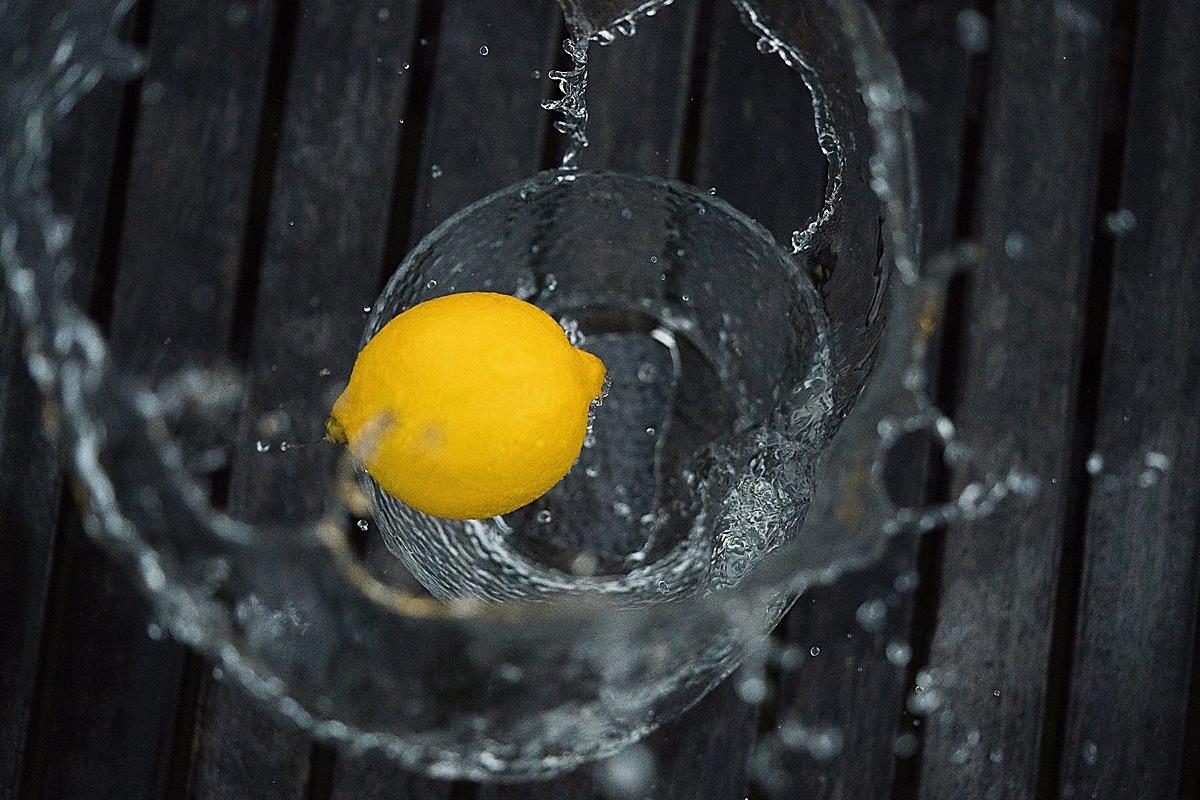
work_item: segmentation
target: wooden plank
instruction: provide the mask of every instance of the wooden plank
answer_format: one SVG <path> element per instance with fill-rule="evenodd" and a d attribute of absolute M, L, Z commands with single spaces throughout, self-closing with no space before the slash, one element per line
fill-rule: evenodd
<path fill-rule="evenodd" d="M 125 213 L 110 338 L 115 356 L 124 368 L 151 378 L 195 360 L 208 360 L 224 349 L 239 263 L 271 22 L 270 3 L 259 0 L 228 7 L 224 4 L 156 2 Z M 147 638 L 147 607 L 125 572 L 100 555 L 75 527 L 63 564 L 62 647 L 52 655 L 46 712 L 46 751 L 53 766 L 40 775 L 44 797 L 156 797 L 166 784 L 184 654 L 182 646 Z"/>
<path fill-rule="evenodd" d="M 791 795 L 816 798 L 891 797 L 895 763 L 894 744 L 908 686 L 906 672 L 914 598 L 908 580 L 917 570 L 918 540 L 907 536 L 897 541 L 880 563 L 860 573 L 844 576 L 832 587 L 817 589 L 801 599 L 783 625 L 783 638 L 801 654 L 801 667 L 780 672 L 780 696 L 775 714 L 777 725 L 797 725 L 813 730 L 834 729 L 840 732 L 838 752 L 816 758 L 802 748 L 784 751 L 783 762 Z M 968 100 L 971 56 L 958 44 L 958 15 L 975 4 L 969 0 L 883 0 L 872 4 L 900 64 L 907 88 L 915 98 L 914 127 L 924 221 L 924 252 L 931 256 L 953 243 L 962 169 L 964 126 Z M 920 502 L 925 481 L 924 447 L 911 452 L 911 502 Z M 882 600 L 883 618 L 873 616 Z M 867 628 L 858 620 L 863 606 Z"/>
<path fill-rule="evenodd" d="M 545 116 L 538 109 L 551 90 L 544 76 L 548 69 L 559 61 L 561 14 L 552 0 L 539 0 L 518 6 L 497 2 L 469 2 L 450 0 L 442 4 L 433 81 L 423 133 L 421 159 L 411 226 L 412 244 L 462 207 L 533 173 L 540 167 L 547 125 Z M 534 77 L 535 71 L 544 77 L 540 81 Z"/>
<path fill-rule="evenodd" d="M 1196 605 L 1200 583 L 1200 484 L 1200 409 L 1194 392 L 1200 383 L 1200 344 L 1194 334 L 1200 324 L 1200 190 L 1195 179 L 1200 157 L 1200 98 L 1177 89 L 1200 81 L 1200 18 L 1185 0 L 1146 0 L 1140 7 L 1120 207 L 1134 213 L 1138 227 L 1117 242 L 1094 448 L 1104 462 L 1092 481 L 1074 661 L 1061 770 L 1062 797 L 1173 798 L 1179 796 L 1181 768 L 1197 756 L 1185 750 L 1186 703 L 1196 636 Z"/>
<path fill-rule="evenodd" d="M 394 220 L 396 225 L 407 228 L 409 247 L 458 209 L 498 189 L 534 174 L 541 166 L 547 117 L 538 108 L 548 89 L 543 75 L 558 61 L 560 14 L 553 0 L 514 5 L 474 0 L 452 0 L 434 5 L 440 13 L 436 38 L 421 47 L 433 48 L 431 79 L 424 115 L 405 121 L 406 136 L 418 137 L 419 165 L 415 175 L 402 174 L 396 191 L 411 195 L 411 217 Z M 332 781 L 332 797 L 362 800 L 377 798 L 449 798 L 454 785 L 414 776 L 378 754 L 369 753 L 364 756 L 337 760 Z M 362 323 L 361 308 L 372 303 L 379 286 L 377 272 L 353 293 L 342 328 L 352 336 L 328 350 L 329 388 L 339 388 L 347 376 Z M 396 263 L 384 265 L 389 275 Z M 403 253 L 389 252 L 390 257 L 399 258 Z M 533 77 L 535 69 L 544 79 Z"/>
<path fill-rule="evenodd" d="M 1075 15 L 1058 14 L 1051 4 L 1004 0 L 997 4 L 991 82 L 975 219 L 983 256 L 969 283 L 966 342 L 956 423 L 978 456 L 977 473 L 1005 474 L 1013 465 L 1041 478 L 1041 492 L 1033 503 L 1014 512 L 949 526 L 941 575 L 941 602 L 926 675 L 919 680 L 925 707 L 939 706 L 926 720 L 919 796 L 928 798 L 987 797 L 1032 798 L 1037 793 L 1060 556 L 1073 493 L 1073 433 L 1102 127 L 1099 112 L 1105 99 L 1108 31 L 1113 5 L 1107 0 L 1074 3 Z M 1079 13 L 1096 25 L 1080 26 Z"/>
<path fill-rule="evenodd" d="M 692 64 L 701 2 L 675 3 L 639 23 L 634 37 L 620 36 L 612 45 L 593 45 L 589 50 L 588 127 L 589 145 L 581 161 L 584 168 L 678 177 L 685 140 L 683 132 L 692 86 Z"/>
<path fill-rule="evenodd" d="M 395 172 L 417 31 L 417 4 L 399 1 L 346 3 L 339 0 L 314 0 L 303 3 L 299 14 L 276 164 L 252 329 L 247 410 L 230 483 L 230 513 L 251 522 L 300 523 L 320 513 L 321 493 L 298 491 L 333 473 L 331 448 L 279 451 L 280 441 L 318 439 L 332 395 L 349 370 L 363 322 L 363 307 L 372 303 L 385 250 L 391 194 L 388 178 Z M 206 679 L 199 711 L 189 789 L 196 798 L 255 797 L 304 798 L 310 770 L 311 740 L 296 728 L 247 698 L 237 685 Z M 289 432 L 267 442 L 271 451 L 258 453 L 253 430 L 265 414 L 286 415 Z"/>
<path fill-rule="evenodd" d="M 782 243 L 788 243 L 792 232 L 805 226 L 819 212 L 824 194 L 826 162 L 817 145 L 811 97 L 801 80 L 777 57 L 765 57 L 755 49 L 755 36 L 743 26 L 734 7 L 728 2 L 710 3 L 712 16 L 704 92 L 701 131 L 694 176 L 689 176 L 697 186 L 716 189 L 719 196 L 761 223 Z"/>
<path fill-rule="evenodd" d="M 51 570 L 53 544 L 58 530 L 63 481 L 61 457 L 43 431 L 40 416 L 41 396 L 25 368 L 18 324 L 6 297 L 0 303 L 0 507 L 0 647 L 0 707 L 7 710 L 0 717 L 0 794 L 17 797 L 31 713 Z M 74 279 L 75 301 L 86 304 L 95 274 L 118 137 L 123 87 L 107 80 L 78 104 L 55 141 L 51 166 L 51 187 L 59 210 L 73 218 L 72 248 L 76 264 Z"/>

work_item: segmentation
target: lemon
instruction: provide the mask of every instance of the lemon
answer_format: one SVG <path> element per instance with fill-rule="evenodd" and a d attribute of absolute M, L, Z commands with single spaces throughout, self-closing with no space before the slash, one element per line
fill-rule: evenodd
<path fill-rule="evenodd" d="M 483 518 L 512 511 L 544 494 L 568 472 L 580 453 L 588 422 L 590 404 L 601 392 L 606 367 L 598 357 L 573 347 L 557 322 L 538 307 L 507 295 L 473 292 L 448 295 L 418 304 L 389 321 L 359 353 L 347 386 L 334 405 L 326 427 L 330 438 L 346 443 L 384 490 L 414 508 L 435 516 L 454 519 Z"/>

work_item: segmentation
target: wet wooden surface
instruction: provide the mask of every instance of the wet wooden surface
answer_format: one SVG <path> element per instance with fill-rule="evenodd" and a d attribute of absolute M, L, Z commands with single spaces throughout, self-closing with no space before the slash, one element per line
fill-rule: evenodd
<path fill-rule="evenodd" d="M 878 566 L 802 599 L 776 633 L 793 666 L 772 672 L 760 707 L 742 672 L 643 743 L 655 776 L 637 798 L 716 800 L 783 797 L 918 800 L 1095 797 L 1200 800 L 1200 706 L 1196 615 L 1200 592 L 1200 338 L 1195 334 L 1200 296 L 1200 103 L 1200 21 L 1190 0 L 876 0 L 875 7 L 913 92 L 928 253 L 965 239 L 981 243 L 982 262 L 950 286 L 948 330 L 932 366 L 941 403 L 998 470 L 1014 462 L 1043 478 L 1035 506 L 897 544 Z M 76 294 L 106 328 L 119 359 L 152 379 L 188 359 L 317 364 L 293 386 L 273 380 L 249 388 L 252 408 L 286 407 L 297 423 L 316 417 L 346 371 L 365 305 L 409 247 L 454 210 L 554 162 L 563 146 L 536 105 L 553 91 L 545 73 L 563 62 L 561 19 L 553 0 L 344 0 L 155 0 L 137 8 L 124 33 L 149 52 L 148 73 L 129 88 L 105 83 L 75 112 L 53 163 L 56 197 L 75 216 Z M 18 798 L 270 798 L 437 800 L 606 797 L 606 763 L 541 784 L 489 787 L 429 781 L 372 756 L 339 755 L 276 720 L 178 645 L 147 636 L 148 612 L 130 578 L 84 538 L 53 448 L 44 437 L 10 313 L 4 312 L 0 368 L 0 796 Z M 677 1 L 628 40 L 594 55 L 588 165 L 677 177 L 717 192 L 783 237 L 817 210 L 825 181 L 805 91 L 776 60 L 759 55 L 728 3 Z M 251 470 L 237 454 L 212 493 L 245 516 L 270 515 L 293 469 L 322 469 L 316 455 Z M 796 726 L 840 726 L 837 752 L 788 751 L 763 770 L 762 735 Z M 912 490 L 935 498 L 970 481 L 913 457 Z M 331 335 L 314 342 L 289 334 L 295 309 Z M 860 604 L 879 599 L 886 615 L 863 629 Z"/>

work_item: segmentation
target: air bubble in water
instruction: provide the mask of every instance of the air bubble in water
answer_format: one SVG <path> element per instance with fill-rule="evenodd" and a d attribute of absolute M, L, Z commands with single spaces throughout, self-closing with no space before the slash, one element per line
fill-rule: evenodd
<path fill-rule="evenodd" d="M 536 520 L 541 524 L 547 524 L 552 521 L 552 513 L 548 510 L 543 509 L 537 513 Z"/>
<path fill-rule="evenodd" d="M 365 532 L 369 531 L 369 522 L 364 519 L 359 519 L 356 523 L 356 527 L 361 531 Z"/>
<path fill-rule="evenodd" d="M 1083 743 L 1081 749 L 1081 755 L 1082 759 L 1086 765 L 1091 766 L 1096 764 L 1098 759 L 1098 746 L 1094 741 L 1088 740 Z"/>
<path fill-rule="evenodd" d="M 270 445 L 260 440 L 256 442 L 256 450 L 260 453 L 264 453 L 270 450 Z"/>
<path fill-rule="evenodd" d="M 487 56 L 490 52 L 488 46 L 484 45 L 479 48 L 479 54 L 482 56 Z"/>
<path fill-rule="evenodd" d="M 432 179 L 438 179 L 444 175 L 443 171 L 441 167 L 436 164 L 432 164 L 430 172 Z"/>
<path fill-rule="evenodd" d="M 1095 476 L 1100 474 L 1104 467 L 1104 457 L 1098 452 L 1094 452 L 1089 455 L 1086 464 L 1086 470 L 1089 475 Z"/>
<path fill-rule="evenodd" d="M 821 649 L 819 646 L 812 646 L 809 651 L 811 656 L 815 657 L 820 655 Z"/>

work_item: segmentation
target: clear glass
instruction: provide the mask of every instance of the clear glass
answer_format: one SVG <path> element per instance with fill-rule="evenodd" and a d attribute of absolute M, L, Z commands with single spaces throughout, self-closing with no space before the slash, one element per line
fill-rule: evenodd
<path fill-rule="evenodd" d="M 252 453 L 285 435 L 286 418 L 241 419 L 241 396 L 273 376 L 269 358 L 248 372 L 191 363 L 151 387 L 135 369 L 117 365 L 102 334 L 70 298 L 70 225 L 53 211 L 45 170 L 55 126 L 102 76 L 129 77 L 139 61 L 111 35 L 126 3 L 82 0 L 47 22 L 34 0 L 15 0 L 0 34 L 1 103 L 0 262 L 26 332 L 27 358 L 78 475 L 91 534 L 136 567 L 164 625 L 278 710 L 318 736 L 355 748 L 375 748 L 433 776 L 499 780 L 545 777 L 618 750 L 689 707 L 755 649 L 800 590 L 876 558 L 891 535 L 933 523 L 950 509 L 895 509 L 882 489 L 883 456 L 902 431 L 924 426 L 950 436 L 922 392 L 921 352 L 936 323 L 936 284 L 917 277 L 917 219 L 908 128 L 900 76 L 861 0 L 736 0 L 763 57 L 782 57 L 812 93 L 817 137 L 831 168 L 824 208 L 782 244 L 726 203 L 687 186 L 645 177 L 559 170 L 532 177 L 455 215 L 412 251 L 374 307 L 365 337 L 404 307 L 442 293 L 482 288 L 521 295 L 547 309 L 610 363 L 611 392 L 595 418 L 594 441 L 567 479 L 538 502 L 503 519 L 452 523 L 423 516 L 384 494 L 333 448 L 294 447 L 295 486 L 274 513 L 241 520 L 211 505 L 205 454 L 217 431 L 239 430 L 239 453 Z M 567 8 L 577 38 L 610 39 L 662 4 L 599 0 Z M 346 539 L 347 516 L 372 516 L 395 560 L 364 559 Z M 298 315 L 296 335 L 319 335 L 320 320 Z"/>

